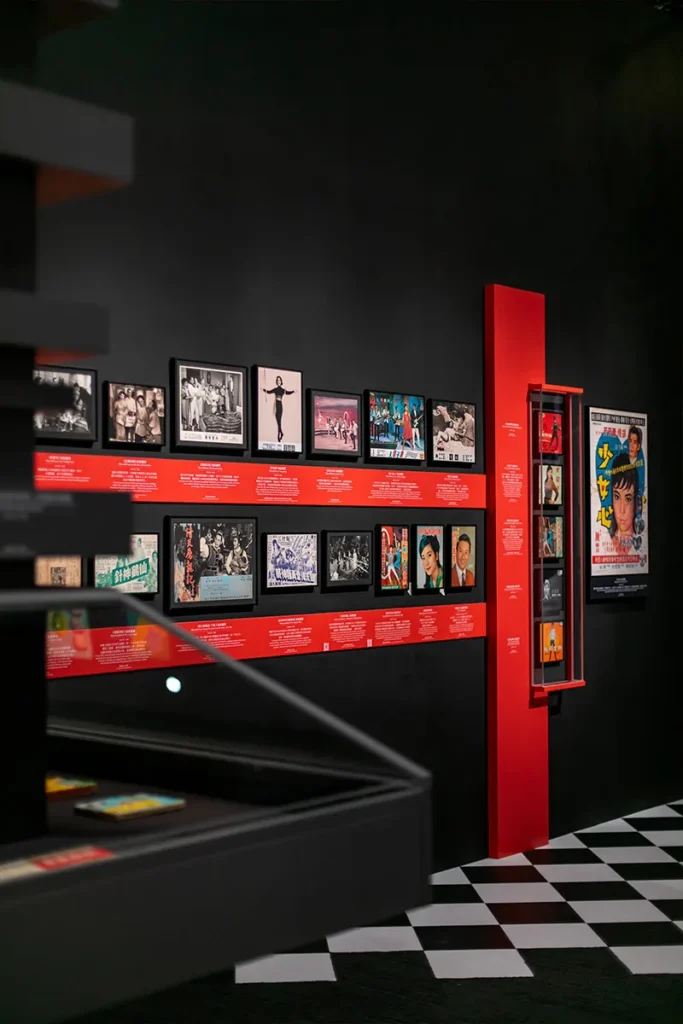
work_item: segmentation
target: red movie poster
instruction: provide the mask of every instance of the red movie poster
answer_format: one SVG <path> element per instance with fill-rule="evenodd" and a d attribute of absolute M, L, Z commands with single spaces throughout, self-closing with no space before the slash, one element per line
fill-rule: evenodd
<path fill-rule="evenodd" d="M 542 412 L 541 417 L 540 447 L 541 453 L 547 453 L 559 455 L 563 454 L 563 426 L 562 428 L 563 418 L 562 413 L 558 412 Z"/>

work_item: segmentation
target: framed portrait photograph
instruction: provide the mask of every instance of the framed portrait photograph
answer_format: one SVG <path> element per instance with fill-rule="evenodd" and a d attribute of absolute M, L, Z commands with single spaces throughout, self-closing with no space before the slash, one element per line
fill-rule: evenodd
<path fill-rule="evenodd" d="M 443 565 L 444 551 L 444 526 L 417 525 L 415 529 L 415 536 L 413 546 L 413 555 L 414 565 L 412 583 L 412 591 L 442 590 L 445 585 L 445 577 Z"/>
<path fill-rule="evenodd" d="M 539 503 L 544 506 L 556 505 L 559 506 L 563 504 L 563 466 L 544 463 L 538 466 L 539 492 Z"/>
<path fill-rule="evenodd" d="M 79 588 L 83 586 L 83 559 L 79 556 L 37 556 L 34 561 L 34 582 L 36 586 L 45 587 L 56 587 Z"/>
<path fill-rule="evenodd" d="M 450 588 L 470 588 L 476 585 L 476 560 L 477 530 L 476 526 L 457 526 L 453 525 L 450 532 Z"/>
<path fill-rule="evenodd" d="M 649 565 L 648 415 L 641 413 L 592 407 L 587 412 L 588 428 L 587 432 L 590 502 L 588 517 L 590 570 L 589 579 L 589 595 L 594 598 L 617 598 L 643 595 L 647 592 Z"/>
<path fill-rule="evenodd" d="M 564 626 L 562 621 L 548 621 L 539 624 L 541 661 L 544 663 L 550 663 L 561 662 L 564 660 L 563 637 Z"/>
<path fill-rule="evenodd" d="M 258 452 L 298 454 L 303 451 L 303 374 L 299 371 L 260 366 L 255 366 L 255 420 L 256 448 Z"/>
<path fill-rule="evenodd" d="M 318 533 L 267 533 L 264 540 L 265 554 L 265 589 L 308 588 L 318 585 Z"/>
<path fill-rule="evenodd" d="M 398 592 L 404 592 L 408 590 L 409 584 L 409 567 L 410 543 L 409 528 L 405 526 L 380 525 L 378 531 L 379 567 L 379 589 L 381 593 Z"/>
<path fill-rule="evenodd" d="M 106 441 L 109 446 L 152 447 L 160 447 L 166 442 L 166 388 L 159 386 L 113 382 L 107 382 L 105 389 L 107 408 L 107 422 Z"/>
<path fill-rule="evenodd" d="M 540 422 L 539 441 L 540 454 L 550 454 L 563 455 L 563 415 L 561 412 L 549 411 L 544 411 L 538 414 Z"/>
<path fill-rule="evenodd" d="M 536 517 L 538 533 L 538 555 L 539 559 L 553 558 L 560 559 L 564 557 L 563 538 L 563 517 L 555 515 Z"/>
<path fill-rule="evenodd" d="M 169 605 L 171 610 L 191 610 L 230 605 L 248 605 L 256 602 L 256 520 L 247 518 L 229 519 L 216 516 L 203 518 L 195 517 L 173 517 L 169 519 L 170 594 Z"/>
<path fill-rule="evenodd" d="M 550 619 L 563 614 L 564 610 L 564 596 L 565 592 L 564 581 L 564 572 L 562 568 L 548 566 L 536 571 L 536 613 L 546 619 Z"/>
<path fill-rule="evenodd" d="M 111 588 L 123 593 L 146 594 L 155 594 L 159 592 L 159 533 L 137 533 L 130 536 L 130 555 L 117 556 L 103 555 L 96 555 L 94 559 L 94 588 Z"/>
<path fill-rule="evenodd" d="M 476 421 L 474 404 L 443 400 L 431 399 L 428 405 L 429 418 L 428 422 L 431 447 L 430 454 L 432 462 L 445 463 L 472 464 L 476 459 Z"/>
<path fill-rule="evenodd" d="M 309 389 L 308 396 L 308 446 L 309 454 L 323 456 L 330 458 L 358 458 L 362 450 L 361 433 L 362 409 L 362 400 L 360 395 Z"/>
<path fill-rule="evenodd" d="M 93 441 L 97 439 L 97 376 L 95 371 L 61 366 L 36 366 L 33 370 L 33 380 L 45 394 L 45 408 L 37 407 L 33 415 L 34 433 L 38 440 L 58 440 L 67 445 L 75 441 Z M 72 398 L 67 407 L 56 409 L 50 405 L 49 391 L 51 387 L 71 387 Z"/>
<path fill-rule="evenodd" d="M 369 391 L 366 396 L 367 434 L 367 444 L 369 459 L 388 459 L 425 460 L 425 400 L 423 396 L 374 391 Z"/>
<path fill-rule="evenodd" d="M 176 359 L 173 364 L 174 388 L 174 441 L 177 448 L 196 448 L 245 450 L 247 446 L 248 402 L 247 369 L 243 367 L 181 360 Z"/>
<path fill-rule="evenodd" d="M 345 531 L 326 531 L 324 535 L 324 578 L 326 587 L 370 586 L 373 581 L 372 531 L 349 532 Z"/>

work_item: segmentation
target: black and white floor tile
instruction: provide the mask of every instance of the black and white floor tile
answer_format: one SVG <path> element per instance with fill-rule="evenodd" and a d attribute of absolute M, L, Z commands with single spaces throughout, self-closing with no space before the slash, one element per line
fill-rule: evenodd
<path fill-rule="evenodd" d="M 395 958 L 397 970 L 435 979 L 532 978 L 535 950 L 608 950 L 626 975 L 683 975 L 683 799 L 552 840 L 547 846 L 500 860 L 486 860 L 440 872 L 432 878 L 434 903 L 376 924 L 335 935 L 304 949 L 239 965 L 235 972 L 236 984 L 344 981 L 362 958 L 364 968 L 371 970 L 373 958 Z"/>

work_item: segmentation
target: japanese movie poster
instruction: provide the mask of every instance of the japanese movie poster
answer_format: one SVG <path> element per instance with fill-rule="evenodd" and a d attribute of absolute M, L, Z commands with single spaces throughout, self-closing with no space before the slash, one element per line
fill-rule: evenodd
<path fill-rule="evenodd" d="M 256 408 L 257 449 L 264 452 L 301 453 L 303 449 L 302 392 L 302 372 L 258 366 L 256 370 L 257 387 Z"/>
<path fill-rule="evenodd" d="M 246 419 L 246 372 L 244 368 L 176 361 L 176 443 L 187 446 L 198 445 L 244 449 L 246 445 L 245 423 Z"/>
<path fill-rule="evenodd" d="M 414 557 L 415 564 L 413 578 L 413 586 L 415 590 L 441 590 L 444 586 L 444 570 L 443 566 L 444 548 L 444 530 L 442 526 L 417 526 L 416 531 Z"/>
<path fill-rule="evenodd" d="M 545 663 L 552 663 L 564 661 L 563 641 L 563 634 L 564 626 L 562 621 L 551 621 L 539 623 L 541 646 L 541 660 Z"/>
<path fill-rule="evenodd" d="M 544 412 L 540 414 L 540 451 L 544 454 L 546 453 L 560 455 L 563 453 L 563 435 L 562 431 L 563 415 L 559 412 Z"/>
<path fill-rule="evenodd" d="M 256 525 L 255 520 L 219 520 L 205 518 L 192 520 L 177 519 L 171 520 L 172 551 L 172 581 L 171 606 L 177 609 L 189 604 L 219 605 L 233 602 L 252 603 L 255 599 L 254 551 Z"/>
<path fill-rule="evenodd" d="M 596 596 L 619 596 L 645 592 L 647 581 L 633 577 L 643 577 L 649 572 L 648 531 L 648 488 L 647 463 L 648 430 L 646 414 L 596 408 L 589 408 L 590 525 L 591 592 Z"/>
<path fill-rule="evenodd" d="M 452 526 L 451 531 L 451 562 L 450 566 L 451 574 L 450 582 L 452 587 L 474 587 L 476 580 L 476 526 Z"/>
<path fill-rule="evenodd" d="M 266 585 L 267 589 L 298 587 L 312 587 L 318 584 L 318 535 L 314 533 L 301 533 L 297 534 L 266 534 Z"/>
<path fill-rule="evenodd" d="M 368 411 L 369 453 L 371 458 L 425 460 L 425 400 L 422 396 L 396 394 L 370 391 L 368 397 Z"/>
<path fill-rule="evenodd" d="M 82 560 L 80 556 L 40 556 L 35 558 L 34 565 L 34 582 L 36 586 L 47 587 L 56 587 L 79 588 L 83 585 L 82 578 Z"/>
<path fill-rule="evenodd" d="M 409 584 L 409 532 L 408 527 L 400 526 L 380 526 L 380 588 L 382 592 L 407 591 Z"/>
<path fill-rule="evenodd" d="M 326 535 L 325 581 L 327 586 L 339 586 L 368 585 L 372 583 L 372 531 L 364 531 L 355 533 L 330 531 Z"/>
<path fill-rule="evenodd" d="M 431 400 L 430 405 L 430 418 L 432 453 L 432 460 L 439 462 L 451 462 L 467 464 L 474 463 L 476 458 L 475 431 L 475 405 L 467 403 Z"/>
<path fill-rule="evenodd" d="M 131 555 L 116 556 L 96 555 L 94 561 L 94 588 L 113 588 L 121 592 L 143 594 L 155 594 L 159 591 L 158 556 L 159 539 L 156 533 L 131 535 Z"/>
<path fill-rule="evenodd" d="M 539 501 L 541 505 L 562 505 L 563 501 L 563 467 L 559 465 L 551 465 L 544 463 L 538 467 L 539 477 Z"/>
<path fill-rule="evenodd" d="M 538 532 L 538 558 L 563 558 L 563 517 L 558 515 L 536 517 Z"/>

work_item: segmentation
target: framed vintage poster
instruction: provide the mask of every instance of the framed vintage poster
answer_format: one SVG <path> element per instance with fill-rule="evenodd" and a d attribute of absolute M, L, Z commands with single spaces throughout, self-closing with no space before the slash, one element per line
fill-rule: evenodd
<path fill-rule="evenodd" d="M 33 414 L 34 432 L 37 440 L 58 440 L 64 444 L 83 441 L 93 441 L 97 439 L 97 376 L 95 371 L 61 366 L 36 366 L 33 371 L 33 380 L 45 394 L 45 407 L 38 406 Z M 50 405 L 49 389 L 56 386 L 72 388 L 72 399 L 67 407 L 56 409 Z"/>
<path fill-rule="evenodd" d="M 362 450 L 361 443 L 362 400 L 360 395 L 309 389 L 308 396 L 308 450 L 310 455 L 331 458 L 357 458 Z"/>
<path fill-rule="evenodd" d="M 218 451 L 222 449 L 244 450 L 247 446 L 248 403 L 247 370 L 243 367 L 176 359 L 173 363 L 174 427 L 175 448 L 203 448 Z"/>
<path fill-rule="evenodd" d="M 563 467 L 559 465 L 544 463 L 538 466 L 539 498 L 539 503 L 543 506 L 547 506 L 554 505 L 559 506 L 563 504 Z"/>
<path fill-rule="evenodd" d="M 106 442 L 108 446 L 121 447 L 160 447 L 166 442 L 166 389 L 160 386 L 126 382 L 109 382 L 105 385 L 106 413 Z"/>
<path fill-rule="evenodd" d="M 539 623 L 540 643 L 540 661 L 546 664 L 557 663 L 564 661 L 564 623 L 561 621 L 548 621 Z"/>
<path fill-rule="evenodd" d="M 324 579 L 326 587 L 370 586 L 373 581 L 372 552 L 372 531 L 326 531 L 324 535 Z"/>
<path fill-rule="evenodd" d="M 255 553 L 256 543 L 256 519 L 227 519 L 216 516 L 203 518 L 195 517 L 173 517 L 169 519 L 170 591 L 168 603 L 170 610 L 192 612 L 206 608 L 254 604 L 256 599 Z"/>
<path fill-rule="evenodd" d="M 34 582 L 36 586 L 45 587 L 81 588 L 83 584 L 83 559 L 79 556 L 37 556 L 34 561 Z"/>
<path fill-rule="evenodd" d="M 443 565 L 444 549 L 444 526 L 417 525 L 414 532 L 413 551 L 414 566 L 412 577 L 412 590 L 417 592 L 440 590 L 445 587 L 445 577 Z"/>
<path fill-rule="evenodd" d="M 540 454 L 548 454 L 563 455 L 563 414 L 558 411 L 542 411 L 538 413 L 540 419 L 539 442 Z"/>
<path fill-rule="evenodd" d="M 367 446 L 369 459 L 388 459 L 425 460 L 425 400 L 423 396 L 388 392 L 368 391 L 366 404 Z"/>
<path fill-rule="evenodd" d="M 296 455 L 303 451 L 303 376 L 300 371 L 269 367 L 260 365 L 255 367 L 255 424 L 256 448 L 258 452 L 277 453 Z"/>
<path fill-rule="evenodd" d="M 431 399 L 428 405 L 429 416 L 430 456 L 432 462 L 442 463 L 473 464 L 476 459 L 476 421 L 474 404 L 443 400 Z"/>
<path fill-rule="evenodd" d="M 450 588 L 470 588 L 475 586 L 476 578 L 477 527 L 473 526 L 452 526 L 450 533 Z"/>
<path fill-rule="evenodd" d="M 159 533 L 137 533 L 130 536 L 130 554 L 121 556 L 96 555 L 94 559 L 94 588 L 110 588 L 124 593 L 145 594 L 155 594 L 159 592 Z"/>
<path fill-rule="evenodd" d="M 382 525 L 378 527 L 379 573 L 379 593 L 406 592 L 409 586 L 409 561 L 410 547 L 409 530 L 408 526 Z"/>
<path fill-rule="evenodd" d="M 265 537 L 265 587 L 269 590 L 291 588 L 310 588 L 318 585 L 318 533 L 267 533 Z"/>
<path fill-rule="evenodd" d="M 563 533 L 563 517 L 558 515 L 536 516 L 536 521 L 538 533 L 537 541 L 538 545 L 538 559 L 560 559 L 564 557 Z"/>
<path fill-rule="evenodd" d="M 565 589 L 564 582 L 564 570 L 556 566 L 545 566 L 541 569 L 536 570 L 536 583 L 535 587 L 536 599 L 536 613 L 546 620 L 564 614 Z"/>
<path fill-rule="evenodd" d="M 590 570 L 589 579 L 589 596 L 596 598 L 613 598 L 646 594 L 649 565 L 648 464 L 648 414 L 592 407 L 587 410 L 590 508 L 588 513 Z"/>

